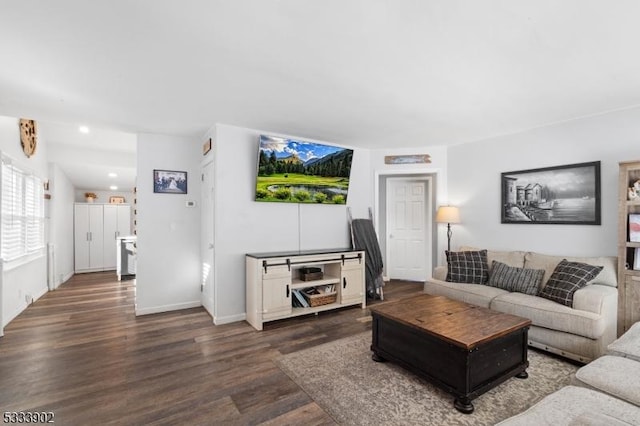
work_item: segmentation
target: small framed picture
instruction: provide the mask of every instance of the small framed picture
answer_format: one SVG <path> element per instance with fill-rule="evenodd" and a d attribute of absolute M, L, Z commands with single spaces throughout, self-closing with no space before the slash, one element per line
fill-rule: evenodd
<path fill-rule="evenodd" d="M 181 194 L 187 194 L 187 172 L 183 171 L 154 170 L 154 193 Z"/>
<path fill-rule="evenodd" d="M 640 242 L 640 214 L 629 214 L 629 242 Z"/>
<path fill-rule="evenodd" d="M 210 139 L 204 143 L 203 146 L 203 155 L 206 155 L 212 148 L 212 138 L 208 138 Z"/>
<path fill-rule="evenodd" d="M 110 204 L 121 204 L 125 203 L 125 198 L 122 196 L 110 196 L 109 201 Z"/>

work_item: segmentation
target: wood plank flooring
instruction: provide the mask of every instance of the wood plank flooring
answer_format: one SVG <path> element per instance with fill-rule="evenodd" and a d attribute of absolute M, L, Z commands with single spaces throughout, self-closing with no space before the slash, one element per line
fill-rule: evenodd
<path fill-rule="evenodd" d="M 312 425 L 335 424 L 331 418 L 273 363 L 273 358 L 371 329 L 368 311 L 356 307 L 265 324 L 265 331 L 258 332 L 245 322 L 216 326 L 204 309 L 198 308 L 138 317 L 134 315 L 134 281 L 118 282 L 114 273 L 78 274 L 54 291 L 48 293 L 29 307 L 5 328 L 5 336 L 0 339 L 0 411 L 54 412 L 55 425 L 162 425 L 166 424 L 213 425 L 222 424 L 245 425 Z M 422 283 L 393 281 L 385 287 L 385 301 L 408 297 L 422 292 Z"/>

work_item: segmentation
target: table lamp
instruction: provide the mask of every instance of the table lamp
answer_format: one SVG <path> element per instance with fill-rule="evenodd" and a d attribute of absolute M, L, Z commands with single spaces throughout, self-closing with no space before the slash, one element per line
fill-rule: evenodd
<path fill-rule="evenodd" d="M 450 251 L 450 244 L 452 233 L 451 228 L 451 224 L 455 224 L 460 223 L 460 217 L 458 208 L 453 206 L 440 206 L 437 211 L 436 216 L 436 223 L 447 223 L 447 234 L 448 242 L 447 251 Z"/>

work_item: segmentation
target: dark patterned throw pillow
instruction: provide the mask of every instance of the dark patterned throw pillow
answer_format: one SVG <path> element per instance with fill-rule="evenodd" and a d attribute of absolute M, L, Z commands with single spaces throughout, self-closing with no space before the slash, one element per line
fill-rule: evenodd
<path fill-rule="evenodd" d="M 571 262 L 563 259 L 556 267 L 544 288 L 539 295 L 550 300 L 572 307 L 574 293 L 581 288 L 585 286 L 598 275 L 603 268 L 602 266 L 595 266 L 578 262 Z"/>
<path fill-rule="evenodd" d="M 507 266 L 509 265 L 493 260 L 488 285 L 513 292 L 518 292 L 531 295 L 537 295 L 542 282 L 545 270 L 543 269 L 530 269 Z"/>
<path fill-rule="evenodd" d="M 478 251 L 470 251 L 452 252 L 446 251 L 448 271 L 447 272 L 446 281 L 451 282 L 465 283 L 486 284 L 488 280 L 487 249 Z"/>

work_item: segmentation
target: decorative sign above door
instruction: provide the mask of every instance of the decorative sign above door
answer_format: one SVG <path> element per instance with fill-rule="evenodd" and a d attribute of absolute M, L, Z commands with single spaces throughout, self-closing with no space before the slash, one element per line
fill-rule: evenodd
<path fill-rule="evenodd" d="M 399 155 L 385 156 L 385 164 L 426 164 L 431 163 L 430 155 L 426 154 L 419 155 Z"/>

